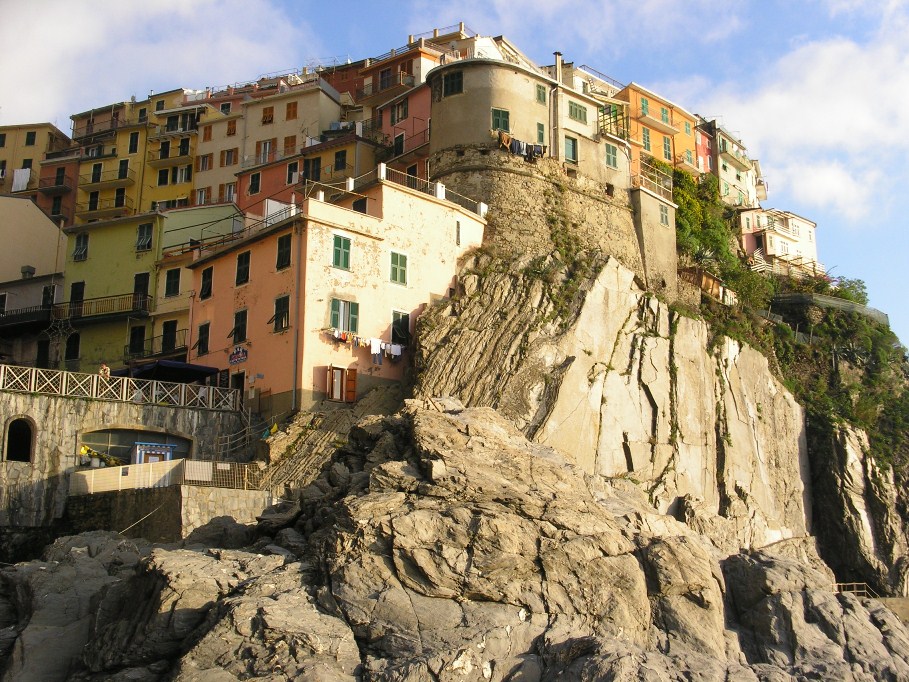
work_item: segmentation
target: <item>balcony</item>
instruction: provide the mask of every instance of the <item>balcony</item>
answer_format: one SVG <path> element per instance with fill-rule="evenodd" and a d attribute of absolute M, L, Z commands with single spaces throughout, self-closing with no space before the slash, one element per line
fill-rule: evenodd
<path fill-rule="evenodd" d="M 752 169 L 752 163 L 745 153 L 723 139 L 720 140 L 719 150 L 721 158 L 730 163 L 739 171 L 747 171 Z"/>
<path fill-rule="evenodd" d="M 413 153 L 429 144 L 429 130 L 428 128 L 409 136 L 396 136 L 392 145 L 388 147 L 389 159 L 391 161 L 405 162 L 410 156 L 414 159 L 420 158 L 428 156 L 428 149 L 424 149 L 425 154 Z"/>
<path fill-rule="evenodd" d="M 80 202 L 76 204 L 76 215 L 83 219 L 97 219 L 107 217 L 120 217 L 128 215 L 134 212 L 132 199 L 126 196 L 85 202 Z"/>
<path fill-rule="evenodd" d="M 124 358 L 127 363 L 131 361 L 152 358 L 170 357 L 176 355 L 185 354 L 187 350 L 188 329 L 181 329 L 170 335 L 165 334 L 145 340 L 141 348 L 125 345 L 124 350 Z"/>
<path fill-rule="evenodd" d="M 35 306 L 10 310 L 0 313 L 0 328 L 5 329 L 15 327 L 44 326 L 50 321 L 52 308 L 49 306 Z"/>
<path fill-rule="evenodd" d="M 691 159 L 684 152 L 677 155 L 675 161 L 675 167 L 683 169 L 689 173 L 697 176 L 701 174 L 701 170 L 697 167 L 696 158 L 692 152 Z"/>
<path fill-rule="evenodd" d="M 118 169 L 80 175 L 79 180 L 80 187 L 85 190 L 94 190 L 129 186 L 134 184 L 135 180 L 135 172 L 131 169 L 120 170 Z"/>
<path fill-rule="evenodd" d="M 61 178 L 53 177 L 40 178 L 38 185 L 39 191 L 47 195 L 56 195 L 70 192 L 73 188 L 72 180 L 69 177 L 65 176 Z"/>
<path fill-rule="evenodd" d="M 189 123 L 185 125 L 157 125 L 152 128 L 149 133 L 149 139 L 155 139 L 175 137 L 177 136 L 195 134 L 198 132 L 198 125 L 195 123 Z"/>
<path fill-rule="evenodd" d="M 158 168 L 180 165 L 186 165 L 192 163 L 193 157 L 191 150 L 186 148 L 182 149 L 181 148 L 166 150 L 154 150 L 149 152 L 147 156 L 147 161 L 150 166 Z"/>
<path fill-rule="evenodd" d="M 768 185 L 764 178 L 758 178 L 756 185 L 756 195 L 758 200 L 763 201 L 767 200 L 768 189 Z"/>
<path fill-rule="evenodd" d="M 678 134 L 681 130 L 681 125 L 676 125 L 671 115 L 668 111 L 666 115 L 654 116 L 648 108 L 648 113 L 642 112 L 636 119 L 641 123 L 649 128 L 660 132 L 667 135 L 673 135 Z"/>
<path fill-rule="evenodd" d="M 631 176 L 632 186 L 636 188 L 643 188 L 658 195 L 667 200 L 671 201 L 673 192 L 673 183 L 672 176 L 651 163 L 647 157 L 641 157 L 639 164 L 640 172 Z"/>
<path fill-rule="evenodd" d="M 72 138 L 75 140 L 83 137 L 116 131 L 118 128 L 128 124 L 128 122 L 117 119 L 110 119 L 110 120 L 98 122 L 87 122 L 78 126 L 74 125 Z"/>
<path fill-rule="evenodd" d="M 397 73 L 378 78 L 378 82 L 373 82 L 356 91 L 356 100 L 358 104 L 373 104 L 381 98 L 385 99 L 389 99 L 411 88 L 415 85 L 415 76 L 402 72 Z"/>
<path fill-rule="evenodd" d="M 131 293 L 127 294 L 66 302 L 53 305 L 52 319 L 68 319 L 75 323 L 77 321 L 93 321 L 106 320 L 114 317 L 127 315 L 133 317 L 148 317 L 151 305 L 151 296 L 144 294 Z"/>

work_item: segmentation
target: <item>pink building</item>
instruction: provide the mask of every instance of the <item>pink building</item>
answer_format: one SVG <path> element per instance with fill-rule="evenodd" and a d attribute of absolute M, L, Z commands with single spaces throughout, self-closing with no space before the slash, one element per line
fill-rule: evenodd
<path fill-rule="evenodd" d="M 817 259 L 816 223 L 788 211 L 758 208 L 750 210 L 744 210 L 739 213 L 741 245 L 753 270 L 764 273 L 799 277 L 825 275 L 824 267 Z"/>
<path fill-rule="evenodd" d="M 431 93 L 427 84 L 423 83 L 376 108 L 375 120 L 391 146 L 387 163 L 390 167 L 404 172 L 413 177 L 428 179 L 429 175 L 428 163 L 431 105 Z"/>
<path fill-rule="evenodd" d="M 223 383 L 246 390 L 251 408 L 269 415 L 307 407 L 324 398 L 351 402 L 376 385 L 401 380 L 411 355 L 410 342 L 416 319 L 428 303 L 448 296 L 455 285 L 458 257 L 482 243 L 485 207 L 479 203 L 470 210 L 445 199 L 445 187 L 432 184 L 432 194 L 407 187 L 405 176 L 381 165 L 370 182 L 360 182 L 330 204 L 320 192 L 287 209 L 286 218 L 271 221 L 198 253 L 191 267 L 194 285 L 190 327 L 192 337 L 189 361 L 221 368 Z"/>

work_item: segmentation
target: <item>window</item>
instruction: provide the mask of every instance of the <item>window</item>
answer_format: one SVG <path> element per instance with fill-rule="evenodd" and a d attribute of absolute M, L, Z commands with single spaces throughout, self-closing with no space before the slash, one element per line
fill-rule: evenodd
<path fill-rule="evenodd" d="M 509 111 L 498 109 L 492 108 L 492 130 L 501 130 L 509 133 Z"/>
<path fill-rule="evenodd" d="M 605 156 L 606 165 L 613 168 L 617 168 L 618 166 L 617 157 L 618 159 L 618 151 L 616 146 L 608 143 L 606 143 L 605 146 L 606 158 Z"/>
<path fill-rule="evenodd" d="M 36 141 L 36 131 L 27 131 L 25 138 L 25 146 L 34 146 Z"/>
<path fill-rule="evenodd" d="M 237 255 L 237 262 L 235 282 L 236 285 L 247 283 L 249 281 L 250 269 L 250 263 L 251 251 L 245 251 Z"/>
<path fill-rule="evenodd" d="M 146 251 L 151 249 L 152 243 L 152 226 L 151 222 L 146 224 L 141 224 L 138 226 L 136 248 L 137 251 Z"/>
<path fill-rule="evenodd" d="M 98 210 L 99 206 L 99 200 L 100 194 L 98 191 L 94 191 L 89 194 L 88 210 L 93 211 Z"/>
<path fill-rule="evenodd" d="M 345 269 L 350 269 L 350 263 L 351 239 L 338 235 L 334 235 L 333 240 L 333 254 L 332 263 L 333 267 Z"/>
<path fill-rule="evenodd" d="M 336 172 L 340 172 L 344 171 L 347 167 L 347 150 L 340 150 L 335 153 L 334 165 L 334 169 Z"/>
<path fill-rule="evenodd" d="M 158 171 L 158 180 L 157 182 L 158 186 L 166 186 L 169 180 L 170 174 L 168 169 L 165 168 Z"/>
<path fill-rule="evenodd" d="M 170 297 L 177 296 L 180 291 L 180 282 L 181 272 L 180 268 L 174 268 L 166 271 L 165 278 L 165 297 Z"/>
<path fill-rule="evenodd" d="M 4 451 L 6 460 L 9 461 L 29 463 L 32 460 L 34 439 L 32 422 L 25 418 L 17 418 L 10 422 L 6 436 L 6 445 Z"/>
<path fill-rule="evenodd" d="M 641 107 L 641 115 L 646 117 L 649 113 L 649 103 L 646 97 L 640 97 Z"/>
<path fill-rule="evenodd" d="M 585 124 L 587 123 L 587 109 L 575 102 L 569 101 L 568 113 L 570 118 Z"/>
<path fill-rule="evenodd" d="M 269 124 L 273 123 L 274 119 L 274 106 L 263 107 L 261 123 L 264 124 Z"/>
<path fill-rule="evenodd" d="M 137 153 L 138 150 L 139 136 L 138 130 L 130 133 L 128 147 L 128 153 L 131 154 Z"/>
<path fill-rule="evenodd" d="M 4 294 L 0 294 L 0 315 L 6 314 L 7 293 L 2 293 Z"/>
<path fill-rule="evenodd" d="M 577 139 L 566 136 L 565 139 L 565 156 L 566 160 L 577 163 L 578 159 L 578 146 Z"/>
<path fill-rule="evenodd" d="M 136 326 L 130 328 L 129 341 L 129 354 L 133 356 L 142 356 L 145 352 L 145 342 L 146 330 L 144 326 Z"/>
<path fill-rule="evenodd" d="M 391 282 L 403 285 L 407 285 L 407 256 L 401 253 L 391 252 L 391 265 L 390 278 Z"/>
<path fill-rule="evenodd" d="M 669 124 L 670 122 L 670 116 L 669 111 L 666 107 L 661 107 L 661 119 L 664 123 Z"/>
<path fill-rule="evenodd" d="M 236 194 L 236 183 L 228 183 L 224 185 L 225 189 L 225 193 L 224 196 L 226 201 L 231 202 L 235 200 Z"/>
<path fill-rule="evenodd" d="M 138 109 L 138 122 L 143 123 L 147 121 L 147 107 L 142 107 Z"/>
<path fill-rule="evenodd" d="M 258 193 L 260 190 L 260 183 L 261 177 L 259 172 L 250 175 L 249 184 L 248 194 L 252 195 Z"/>
<path fill-rule="evenodd" d="M 299 178 L 298 167 L 298 163 L 299 162 L 295 161 L 288 164 L 286 168 L 286 184 L 296 184 Z"/>
<path fill-rule="evenodd" d="M 183 167 L 175 167 L 171 169 L 171 184 L 178 184 L 192 181 L 191 180 L 192 174 L 192 165 L 188 165 Z"/>
<path fill-rule="evenodd" d="M 231 103 L 229 102 L 225 102 L 220 105 L 220 110 L 222 114 L 229 114 L 231 111 Z"/>
<path fill-rule="evenodd" d="M 685 153 L 685 157 L 686 163 L 691 164 L 693 163 L 693 158 L 692 151 L 690 150 L 686 150 Z"/>
<path fill-rule="evenodd" d="M 543 144 L 545 141 L 545 125 L 542 123 L 537 123 L 537 144 Z"/>
<path fill-rule="evenodd" d="M 665 226 L 669 226 L 669 210 L 668 206 L 660 204 L 660 224 Z"/>
<path fill-rule="evenodd" d="M 340 331 L 358 332 L 358 312 L 359 308 L 358 303 L 332 298 L 331 303 L 330 315 L 331 314 L 330 326 Z"/>
<path fill-rule="evenodd" d="M 155 111 L 160 111 L 164 110 L 165 105 L 165 101 L 163 100 L 157 100 L 155 104 Z"/>
<path fill-rule="evenodd" d="M 233 344 L 238 344 L 247 340 L 247 310 L 240 310 L 235 312 L 234 317 L 234 325 L 227 337 L 232 339 Z"/>
<path fill-rule="evenodd" d="M 83 261 L 87 259 L 88 250 L 89 236 L 87 233 L 76 234 L 75 242 L 75 246 L 73 254 L 73 261 Z"/>
<path fill-rule="evenodd" d="M 394 104 L 390 108 L 390 123 L 393 125 L 408 118 L 408 98 L 405 97 L 404 99 Z"/>
<path fill-rule="evenodd" d="M 198 356 L 206 355 L 209 351 L 210 323 L 206 322 L 198 326 L 197 333 L 197 339 L 194 345 Z"/>
<path fill-rule="evenodd" d="M 175 320 L 164 321 L 162 325 L 162 335 L 161 348 L 163 352 L 173 352 L 177 346 L 177 328 L 178 322 Z"/>
<path fill-rule="evenodd" d="M 303 178 L 315 181 L 319 181 L 321 172 L 321 156 L 309 159 L 304 159 L 303 164 Z"/>
<path fill-rule="evenodd" d="M 277 242 L 277 246 L 276 269 L 280 270 L 291 265 L 291 241 L 292 235 L 289 233 L 278 237 Z"/>
<path fill-rule="evenodd" d="M 198 166 L 198 170 L 203 171 L 207 171 L 213 169 L 213 154 L 207 154 L 199 157 Z"/>
<path fill-rule="evenodd" d="M 402 132 L 394 137 L 393 148 L 393 156 L 401 156 L 404 152 L 404 148 L 405 134 L 406 133 Z"/>
<path fill-rule="evenodd" d="M 642 138 L 643 146 L 644 150 L 649 151 L 651 150 L 650 135 L 650 131 L 646 128 L 642 128 Z"/>
<path fill-rule="evenodd" d="M 664 159 L 671 162 L 672 160 L 672 149 L 671 138 L 667 136 L 663 136 L 663 151 Z"/>
<path fill-rule="evenodd" d="M 284 136 L 283 148 L 285 156 L 292 154 L 296 146 L 296 135 Z"/>
<path fill-rule="evenodd" d="M 189 138 L 184 138 L 179 141 L 178 154 L 180 156 L 186 156 L 190 154 L 190 142 Z"/>
<path fill-rule="evenodd" d="M 125 179 L 129 177 L 129 159 L 123 159 L 119 161 L 118 168 L 118 172 L 117 179 Z"/>
<path fill-rule="evenodd" d="M 393 344 L 408 345 L 410 341 L 410 323 L 409 314 L 404 312 L 393 311 L 392 316 L 392 321 L 391 340 Z"/>
<path fill-rule="evenodd" d="M 210 298 L 212 295 L 213 273 L 213 267 L 208 267 L 203 270 L 201 276 L 200 300 L 204 300 Z"/>
<path fill-rule="evenodd" d="M 463 72 L 457 71 L 443 75 L 443 81 L 442 96 L 445 97 L 463 92 Z"/>
<path fill-rule="evenodd" d="M 293 120 L 297 118 L 297 102 L 293 101 L 286 104 L 286 109 L 285 120 Z"/>
<path fill-rule="evenodd" d="M 22 168 L 25 169 L 30 169 L 32 168 L 32 164 L 33 162 L 31 158 L 27 158 L 22 160 Z"/>
<path fill-rule="evenodd" d="M 237 147 L 232 149 L 222 150 L 221 153 L 221 167 L 233 165 L 237 164 L 238 158 L 238 151 Z"/>
<path fill-rule="evenodd" d="M 62 196 L 55 196 L 52 201 L 51 214 L 53 216 L 60 216 L 62 213 Z"/>
<path fill-rule="evenodd" d="M 365 197 L 353 201 L 351 208 L 355 211 L 363 213 L 367 213 L 367 200 Z"/>
<path fill-rule="evenodd" d="M 6 133 L 0 133 L 0 148 L 1 148 L 5 147 L 6 135 Z"/>
<path fill-rule="evenodd" d="M 542 104 L 546 104 L 547 98 L 547 91 L 545 85 L 537 84 L 536 87 L 536 101 Z"/>
<path fill-rule="evenodd" d="M 66 341 L 64 359 L 69 361 L 78 360 L 80 353 L 80 337 L 79 333 L 73 333 L 68 336 Z"/>
<path fill-rule="evenodd" d="M 289 327 L 289 296 L 283 296 L 275 299 L 274 314 L 272 320 L 274 326 L 272 331 L 277 332 L 286 331 Z"/>
<path fill-rule="evenodd" d="M 690 122 L 686 121 L 684 125 L 685 129 L 685 134 L 690 136 L 692 132 L 691 126 Z"/>
<path fill-rule="evenodd" d="M 232 136 L 236 135 L 236 125 L 237 121 L 235 119 L 227 122 L 226 136 Z"/>

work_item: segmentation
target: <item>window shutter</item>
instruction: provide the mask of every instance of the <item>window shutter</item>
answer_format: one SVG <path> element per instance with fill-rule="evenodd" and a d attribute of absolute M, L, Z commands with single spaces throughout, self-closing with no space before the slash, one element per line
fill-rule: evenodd
<path fill-rule="evenodd" d="M 257 159 L 261 158 L 261 151 L 262 145 L 261 141 L 257 141 L 256 144 L 255 151 L 255 155 Z"/>
<path fill-rule="evenodd" d="M 201 166 L 201 157 L 197 156 L 195 160 L 195 171 L 199 173 Z"/>
<path fill-rule="evenodd" d="M 340 313 L 341 303 L 339 299 L 332 299 L 331 304 L 330 326 L 336 329 L 340 328 Z"/>
<path fill-rule="evenodd" d="M 219 191 L 218 198 L 219 203 L 224 201 L 225 197 L 225 185 L 223 184 L 219 184 L 218 193 Z"/>
<path fill-rule="evenodd" d="M 220 166 L 223 167 L 225 166 L 225 162 L 226 152 L 225 150 L 221 150 L 220 153 Z"/>
<path fill-rule="evenodd" d="M 349 321 L 348 330 L 349 331 L 356 333 L 358 332 L 358 311 L 359 307 L 358 303 L 350 302 L 349 306 L 348 323 Z"/>
<path fill-rule="evenodd" d="M 345 385 L 345 402 L 356 402 L 357 377 L 357 370 L 350 368 L 346 370 Z"/>

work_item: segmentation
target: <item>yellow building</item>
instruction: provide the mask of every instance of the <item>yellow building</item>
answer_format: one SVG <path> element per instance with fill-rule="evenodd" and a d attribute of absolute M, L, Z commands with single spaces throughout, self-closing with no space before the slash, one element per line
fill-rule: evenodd
<path fill-rule="evenodd" d="M 30 123 L 28 124 L 0 126 L 0 194 L 5 195 L 22 192 L 35 194 L 39 184 L 39 165 L 47 153 L 62 151 L 71 145 L 71 140 L 51 123 Z"/>

